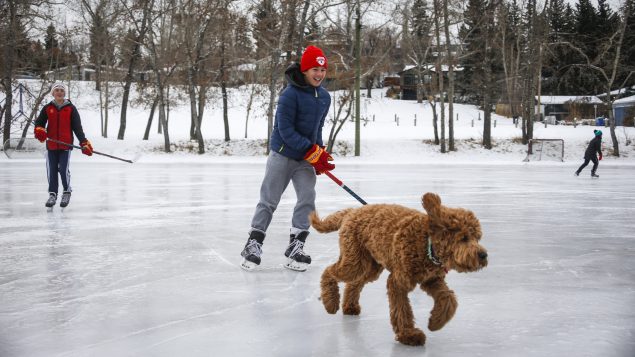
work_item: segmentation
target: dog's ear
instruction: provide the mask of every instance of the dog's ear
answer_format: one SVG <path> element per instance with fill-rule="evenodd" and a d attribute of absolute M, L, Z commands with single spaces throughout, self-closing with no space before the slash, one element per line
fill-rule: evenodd
<path fill-rule="evenodd" d="M 440 213 L 441 209 L 441 199 L 437 194 L 433 193 L 426 193 L 422 198 L 422 203 L 423 207 L 426 211 L 431 217 L 438 217 Z"/>

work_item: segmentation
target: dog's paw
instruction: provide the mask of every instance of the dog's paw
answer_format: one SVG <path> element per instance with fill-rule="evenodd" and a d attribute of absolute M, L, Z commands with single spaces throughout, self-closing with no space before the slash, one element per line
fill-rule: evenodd
<path fill-rule="evenodd" d="M 355 304 L 353 305 L 349 305 L 343 306 L 343 308 L 342 310 L 344 315 L 359 315 L 361 312 L 361 307 L 359 304 Z"/>
<path fill-rule="evenodd" d="M 321 300 L 326 311 L 330 314 L 334 314 L 338 311 L 339 307 L 339 295 L 331 295 L 323 293 L 321 295 Z"/>
<path fill-rule="evenodd" d="M 449 291 L 448 293 L 441 296 L 435 303 L 430 315 L 428 327 L 430 331 L 436 331 L 441 329 L 448 322 L 452 319 L 456 311 L 458 304 L 453 292 Z"/>
<path fill-rule="evenodd" d="M 417 328 L 410 328 L 412 329 L 407 329 L 401 332 L 396 335 L 396 340 L 401 343 L 406 345 L 415 346 L 421 346 L 425 344 L 426 338 L 425 334 L 421 330 Z"/>

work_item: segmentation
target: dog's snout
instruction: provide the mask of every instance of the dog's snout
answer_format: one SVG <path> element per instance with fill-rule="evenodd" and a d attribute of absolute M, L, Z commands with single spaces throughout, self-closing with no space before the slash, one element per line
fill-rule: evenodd
<path fill-rule="evenodd" d="M 487 252 L 483 251 L 480 251 L 478 254 L 478 256 L 480 260 L 484 260 L 487 259 L 488 255 Z"/>

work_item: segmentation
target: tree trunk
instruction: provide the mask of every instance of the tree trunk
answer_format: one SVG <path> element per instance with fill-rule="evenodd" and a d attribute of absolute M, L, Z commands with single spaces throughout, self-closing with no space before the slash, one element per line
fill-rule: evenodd
<path fill-rule="evenodd" d="M 108 77 L 105 83 L 105 103 L 104 114 L 105 112 L 104 119 L 104 128 L 103 137 L 106 138 L 108 137 L 108 133 L 109 113 L 109 101 L 110 103 L 109 96 L 109 79 Z"/>
<path fill-rule="evenodd" d="M 9 16 L 4 48 L 4 56 L 3 60 L 4 64 L 4 71 L 2 80 L 2 84 L 4 88 L 5 96 L 5 106 L 4 111 L 5 119 L 3 129 L 3 143 L 10 139 L 12 116 L 12 102 L 13 98 L 12 89 L 12 83 L 16 48 L 15 41 L 15 29 L 18 20 L 16 12 L 17 10 L 14 1 L 8 1 L 6 4 Z"/>
<path fill-rule="evenodd" d="M 206 100 L 207 87 L 202 85 L 199 88 L 198 111 L 198 114 L 196 126 L 196 139 L 198 143 L 198 154 L 205 154 L 205 148 L 204 139 L 202 133 L 202 123 L 205 106 Z"/>
<path fill-rule="evenodd" d="M 429 96 L 428 100 L 431 106 L 433 113 L 433 122 L 432 120 L 434 135 L 434 144 L 439 146 L 440 142 L 438 127 L 438 117 L 436 105 L 436 101 L 435 101 L 433 96 Z"/>
<path fill-rule="evenodd" d="M 219 70 L 221 88 L 223 107 L 223 112 L 224 132 L 225 138 L 223 139 L 227 142 L 230 141 L 229 121 L 228 116 L 228 106 L 227 89 L 225 75 L 225 48 L 226 46 L 225 41 L 225 37 L 223 34 L 221 41 L 221 53 L 220 72 Z"/>
<path fill-rule="evenodd" d="M 251 84 L 251 92 L 248 101 L 246 110 L 245 127 L 245 131 L 244 138 L 247 139 L 248 135 L 248 129 L 249 117 L 253 102 L 253 98 L 255 93 L 255 84 Z"/>
<path fill-rule="evenodd" d="M 447 58 L 448 72 L 448 135 L 449 151 L 456 151 L 454 140 L 453 102 L 454 98 L 454 62 L 451 51 L 450 43 L 449 19 L 448 0 L 443 0 L 444 29 L 445 35 L 445 46 Z"/>
<path fill-rule="evenodd" d="M 150 15 L 150 11 L 154 2 L 153 0 L 145 0 L 144 2 L 143 15 L 138 34 L 135 38 L 132 47 L 131 57 L 128 66 L 124 82 L 123 91 L 122 104 L 120 116 L 120 126 L 118 134 L 118 140 L 123 140 L 125 135 L 127 116 L 127 110 L 131 86 L 134 76 L 134 71 L 136 63 L 141 56 L 140 50 L 143 39 L 148 28 L 148 19 Z"/>
<path fill-rule="evenodd" d="M 148 140 L 152 122 L 153 121 L 154 113 L 156 109 L 159 100 L 158 96 L 156 96 L 153 101 L 148 119 L 146 127 L 143 138 L 143 140 Z"/>
<path fill-rule="evenodd" d="M 188 69 L 187 82 L 188 90 L 190 105 L 190 117 L 191 121 L 190 126 L 190 140 L 194 140 L 196 138 L 197 122 L 198 116 L 196 98 L 196 89 L 194 79 L 196 68 L 192 66 Z"/>
<path fill-rule="evenodd" d="M 360 114 L 360 97 L 361 63 L 361 19 L 360 0 L 357 0 L 355 8 L 356 17 L 355 20 L 355 97 L 355 105 L 354 103 L 355 111 L 355 156 L 360 156 L 361 139 Z"/>
<path fill-rule="evenodd" d="M 438 83 L 438 87 L 441 121 L 440 149 L 441 153 L 446 153 L 445 126 L 444 83 L 442 68 L 442 60 L 441 56 L 438 56 L 435 62 Z M 440 26 L 439 19 L 440 15 L 439 2 L 440 0 L 433 0 L 434 4 L 434 15 L 435 31 L 436 43 L 440 43 Z"/>

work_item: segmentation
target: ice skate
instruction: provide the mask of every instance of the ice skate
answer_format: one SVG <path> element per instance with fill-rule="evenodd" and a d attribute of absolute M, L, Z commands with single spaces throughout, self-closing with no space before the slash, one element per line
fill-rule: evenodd
<path fill-rule="evenodd" d="M 599 178 L 599 175 L 595 174 L 596 173 L 591 173 L 591 178 Z"/>
<path fill-rule="evenodd" d="M 579 172 L 577 171 L 575 171 L 574 174 L 575 176 L 579 176 Z"/>
<path fill-rule="evenodd" d="M 71 192 L 69 191 L 64 191 L 61 199 L 60 206 L 61 208 L 68 206 L 69 202 L 70 202 Z"/>
<path fill-rule="evenodd" d="M 45 204 L 46 207 L 52 207 L 55 205 L 57 198 L 57 194 L 53 192 L 49 192 L 49 197 Z"/>
<path fill-rule="evenodd" d="M 288 259 L 284 267 L 295 271 L 307 271 L 308 266 L 311 262 L 311 257 L 303 251 L 304 244 L 309 232 L 303 231 L 296 236 L 292 234 L 290 238 L 290 242 L 288 247 L 285 252 L 285 255 Z"/>
<path fill-rule="evenodd" d="M 257 231 L 252 231 L 244 248 L 241 254 L 243 261 L 241 262 L 241 266 L 244 270 L 251 271 L 255 269 L 261 262 L 262 249 L 262 245 L 264 240 L 264 233 Z"/>

